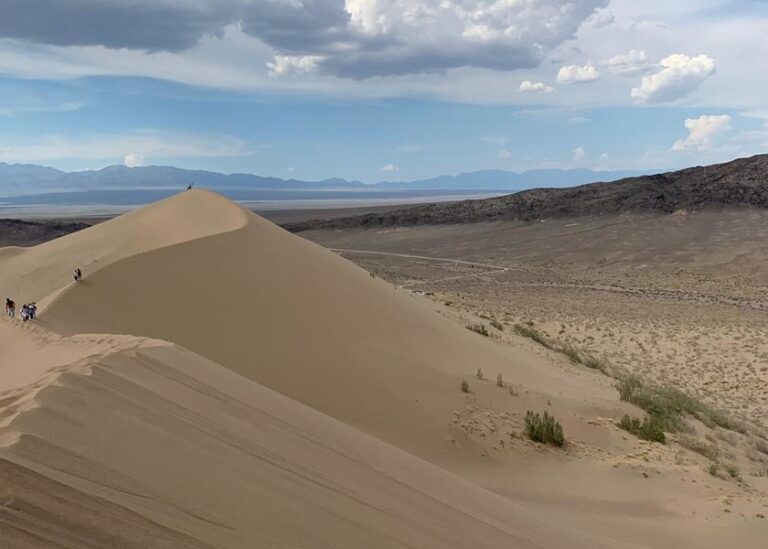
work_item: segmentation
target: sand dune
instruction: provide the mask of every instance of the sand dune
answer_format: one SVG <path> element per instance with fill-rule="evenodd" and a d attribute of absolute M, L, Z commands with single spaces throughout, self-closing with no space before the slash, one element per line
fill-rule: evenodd
<path fill-rule="evenodd" d="M 135 341 L 136 347 L 82 360 L 62 369 L 36 392 L 33 406 L 27 407 L 4 428 L 0 455 L 0 546 L 9 547 L 426 547 L 599 547 L 601 543 L 563 531 L 551 532 L 522 507 L 254 383 L 191 352 L 153 342 Z M 13 395 L 3 400 L 4 413 L 15 406 Z M 21 336 L 33 344 L 40 334 L 29 333 Z"/>
<path fill-rule="evenodd" d="M 673 453 L 629 440 L 611 422 L 628 408 L 618 403 L 612 381 L 566 363 L 556 363 L 536 350 L 499 345 L 440 315 L 427 301 L 397 289 L 321 247 L 294 236 L 213 193 L 193 191 L 33 249 L 0 249 L 0 286 L 19 302 L 40 301 L 43 313 L 38 323 L 0 322 L 0 542 L 13 547 L 472 547 L 609 548 L 716 547 L 729 538 L 746 547 L 759 547 L 760 525 L 751 523 L 735 531 L 709 520 L 717 504 L 697 482 L 680 485 Z M 526 409 L 547 409 L 561 418 L 569 437 L 569 449 L 551 453 L 519 437 Z M 478 368 L 509 381 L 504 388 L 472 378 Z M 80 284 L 69 283 L 72 264 L 83 265 L 87 276 Z M 459 380 L 471 379 L 472 393 L 460 392 Z"/>
<path fill-rule="evenodd" d="M 255 215 L 248 213 L 249 221 L 243 228 L 130 257 L 91 275 L 86 281 L 61 297 L 45 315 L 44 324 L 61 333 L 117 333 L 153 337 L 177 343 L 303 403 L 425 457 L 437 456 L 452 446 L 447 426 L 457 403 L 460 376 L 470 376 L 479 368 L 518 378 L 521 361 L 534 368 L 536 359 L 515 361 L 499 347 L 456 324 L 440 318 L 432 308 L 369 274 L 336 254 L 294 236 Z M 244 212 L 232 203 L 233 218 Z M 467 441 L 468 455 L 475 455 L 471 441 Z M 209 195 L 201 192 L 195 196 L 206 201 Z"/>

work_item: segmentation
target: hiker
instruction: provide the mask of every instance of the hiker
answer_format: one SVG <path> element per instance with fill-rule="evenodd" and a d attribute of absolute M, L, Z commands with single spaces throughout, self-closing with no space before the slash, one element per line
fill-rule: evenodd
<path fill-rule="evenodd" d="M 28 309 L 28 314 L 29 320 L 35 320 L 36 317 L 37 307 L 36 303 L 32 302 L 34 303 L 29 304 Z"/>
<path fill-rule="evenodd" d="M 187 190 L 192 190 L 193 186 L 193 184 L 191 183 L 187 186 Z"/>
<path fill-rule="evenodd" d="M 73 277 L 75 282 L 79 282 L 82 278 L 82 272 L 80 268 L 76 268 L 73 272 Z"/>
<path fill-rule="evenodd" d="M 6 301 L 6 313 L 11 320 L 15 317 L 15 302 L 13 301 L 9 298 L 7 298 Z"/>
<path fill-rule="evenodd" d="M 23 322 L 27 321 L 29 317 L 29 309 L 27 304 L 23 304 L 23 305 L 21 309 L 20 316 Z"/>

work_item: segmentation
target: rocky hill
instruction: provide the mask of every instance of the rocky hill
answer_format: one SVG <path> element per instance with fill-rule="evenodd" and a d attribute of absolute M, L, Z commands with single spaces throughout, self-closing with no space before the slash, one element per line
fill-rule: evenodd
<path fill-rule="evenodd" d="M 569 188 L 548 188 L 528 190 L 496 198 L 417 206 L 387 212 L 350 217 L 310 221 L 286 224 L 285 228 L 295 232 L 316 229 L 332 229 L 358 227 L 403 226 L 430 224 L 452 224 L 507 220 L 528 221 L 542 218 L 650 212 L 669 213 L 683 209 L 689 210 L 718 207 L 768 207 L 768 155 L 759 155 L 722 164 L 687 169 L 655 175 L 628 178 L 608 183 L 595 183 Z"/>

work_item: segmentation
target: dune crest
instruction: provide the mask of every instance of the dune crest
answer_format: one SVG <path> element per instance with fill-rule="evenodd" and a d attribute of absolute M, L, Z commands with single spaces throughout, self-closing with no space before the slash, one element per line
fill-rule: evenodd
<path fill-rule="evenodd" d="M 0 286 L 6 295 L 25 302 L 38 301 L 43 307 L 59 294 L 72 286 L 72 271 L 76 267 L 83 269 L 87 277 L 116 262 L 131 256 L 193 240 L 238 229 L 248 223 L 246 212 L 235 204 L 217 194 L 202 190 L 190 190 L 146 207 L 138 209 L 112 220 L 31 248 L 0 248 Z"/>

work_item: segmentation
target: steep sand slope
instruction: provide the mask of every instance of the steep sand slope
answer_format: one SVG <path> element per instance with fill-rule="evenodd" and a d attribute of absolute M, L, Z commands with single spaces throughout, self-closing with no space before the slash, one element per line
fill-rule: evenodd
<path fill-rule="evenodd" d="M 131 212 L 104 224 L 30 248 L 0 248 L 0 287 L 5 297 L 12 296 L 18 303 L 36 301 L 44 305 L 46 300 L 71 285 L 73 268 L 80 267 L 87 275 L 127 257 L 201 237 L 237 229 L 247 223 L 245 212 L 233 206 L 231 202 L 221 196 L 204 191 L 191 191 Z"/>
<path fill-rule="evenodd" d="M 294 236 L 251 213 L 248 224 L 241 229 L 130 257 L 93 275 L 57 301 L 44 317 L 44 324 L 61 333 L 120 333 L 147 336 L 171 341 L 211 359 L 281 393 L 419 455 L 431 459 L 457 452 L 452 438 L 461 440 L 468 457 L 481 458 L 471 441 L 448 428 L 457 403 L 459 380 L 481 368 L 491 375 L 501 371 L 507 379 L 528 379 L 535 389 L 558 386 L 557 373 L 541 368 L 541 358 L 523 353 L 513 356 L 505 349 L 436 314 L 428 305 L 380 280 L 325 249 Z M 563 397 L 578 410 L 587 391 L 592 398 L 595 390 L 585 381 Z M 613 389 L 603 389 L 604 399 L 615 400 Z"/>
<path fill-rule="evenodd" d="M 245 379 L 208 360 L 179 348 L 138 341 L 137 347 L 79 361 L 58 371 L 57 378 L 40 387 L 28 387 L 35 399 L 0 432 L 0 547 L 27 548 L 219 547 L 224 548 L 394 548 L 606 548 L 600 541 L 562 529 L 552 530 L 520 506 Z M 40 336 L 4 326 L 0 329 L 34 344 Z M 0 401 L 0 413 L 7 414 L 21 393 Z M 3 360 L 0 381 L 11 365 Z M 51 343 L 68 347 L 67 340 Z"/>

